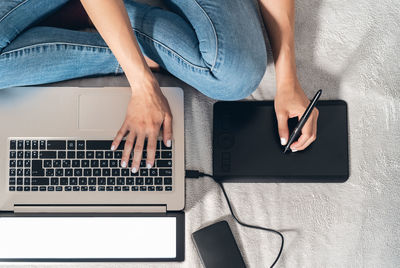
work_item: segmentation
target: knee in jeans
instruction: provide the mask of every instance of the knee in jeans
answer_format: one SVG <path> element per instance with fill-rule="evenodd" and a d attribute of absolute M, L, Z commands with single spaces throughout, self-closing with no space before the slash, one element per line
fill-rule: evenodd
<path fill-rule="evenodd" d="M 260 83 L 265 73 L 267 64 L 267 56 L 266 51 L 262 52 L 260 51 L 251 56 L 247 55 L 238 57 L 236 61 L 229 64 L 230 66 L 222 67 L 224 70 L 218 74 L 218 78 L 216 82 L 216 86 L 212 94 L 214 99 L 225 100 L 239 100 L 247 97 L 252 94 Z"/>

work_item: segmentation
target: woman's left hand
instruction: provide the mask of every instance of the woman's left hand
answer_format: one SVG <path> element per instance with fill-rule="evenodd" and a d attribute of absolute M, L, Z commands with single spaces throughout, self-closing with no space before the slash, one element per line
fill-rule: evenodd
<path fill-rule="evenodd" d="M 298 117 L 299 121 L 310 102 L 298 82 L 293 85 L 280 86 L 277 90 L 274 103 L 276 115 L 278 123 L 278 129 L 282 145 L 286 145 L 289 138 L 288 119 L 294 117 Z M 319 112 L 317 108 L 314 108 L 303 128 L 302 127 L 301 135 L 297 141 L 293 142 L 290 148 L 293 152 L 303 150 L 307 147 L 316 139 L 317 131 L 317 123 Z"/>

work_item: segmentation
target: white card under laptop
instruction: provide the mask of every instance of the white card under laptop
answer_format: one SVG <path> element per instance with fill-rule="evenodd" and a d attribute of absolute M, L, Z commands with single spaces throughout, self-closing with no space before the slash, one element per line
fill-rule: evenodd
<path fill-rule="evenodd" d="M 0 196 L 0 260 L 50 260 L 54 261 L 83 260 L 141 261 L 146 260 L 183 260 L 184 240 L 184 204 L 184 122 L 183 91 L 179 88 L 161 88 L 169 102 L 173 118 L 173 138 L 171 147 L 166 147 L 159 136 L 154 168 L 147 169 L 143 160 L 139 171 L 134 174 L 129 168 L 121 168 L 120 161 L 123 149 L 123 142 L 113 153 L 109 146 L 123 122 L 130 95 L 130 88 L 24 87 L 0 90 Z M 44 252 L 28 250 L 41 238 L 38 246 L 44 248 Z M 81 245 L 72 249 L 67 246 L 74 242 Z M 63 252 L 51 250 L 55 243 Z M 60 227 L 57 235 L 54 224 Z M 81 252 L 86 247 L 92 248 Z M 143 151 L 144 160 L 147 154 Z M 152 246 L 155 242 L 159 247 Z"/>

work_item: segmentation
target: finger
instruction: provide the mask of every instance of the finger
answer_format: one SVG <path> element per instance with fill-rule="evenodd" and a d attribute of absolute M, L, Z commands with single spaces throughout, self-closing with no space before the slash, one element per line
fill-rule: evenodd
<path fill-rule="evenodd" d="M 164 119 L 163 124 L 163 141 L 166 147 L 171 147 L 172 143 L 172 116 L 171 114 L 167 114 Z"/>
<path fill-rule="evenodd" d="M 141 133 L 142 134 L 137 134 L 134 149 L 133 159 L 132 164 L 132 173 L 136 173 L 139 169 L 140 163 L 142 156 L 143 147 L 144 145 L 145 135 Z"/>
<path fill-rule="evenodd" d="M 128 164 L 130 158 L 130 154 L 132 150 L 134 142 L 136 136 L 135 133 L 131 132 L 130 132 L 126 139 L 124 148 L 121 161 L 121 167 L 126 168 Z"/>
<path fill-rule="evenodd" d="M 147 153 L 146 166 L 147 168 L 151 168 L 154 164 L 155 155 L 157 142 L 157 134 L 153 134 L 148 137 L 147 144 Z"/>
<path fill-rule="evenodd" d="M 288 115 L 284 113 L 279 113 L 278 115 L 277 113 L 278 130 L 280 138 L 281 144 L 282 146 L 286 145 L 289 138 L 288 119 Z"/>
<path fill-rule="evenodd" d="M 297 151 L 300 151 L 306 149 L 311 143 L 315 141 L 315 137 L 313 136 L 312 136 L 300 147 L 296 148 Z"/>
<path fill-rule="evenodd" d="M 302 134 L 297 141 L 293 143 L 290 147 L 292 151 L 293 152 L 301 150 L 305 148 L 304 146 L 308 140 L 312 138 L 315 140 L 314 130 L 313 126 L 314 126 L 313 120 L 308 120 L 304 126 L 301 132 L 302 132 Z"/>
<path fill-rule="evenodd" d="M 112 143 L 111 146 L 110 150 L 114 151 L 115 150 L 117 149 L 121 141 L 126 135 L 128 130 L 127 129 L 127 125 L 124 123 L 119 130 Z"/>

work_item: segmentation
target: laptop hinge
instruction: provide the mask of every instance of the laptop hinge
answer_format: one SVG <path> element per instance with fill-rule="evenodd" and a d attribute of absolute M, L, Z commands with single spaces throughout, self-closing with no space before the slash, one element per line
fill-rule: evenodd
<path fill-rule="evenodd" d="M 144 206 L 136 205 L 96 205 L 92 206 L 88 205 L 14 205 L 14 213 L 166 213 L 166 205 L 142 205 Z"/>

